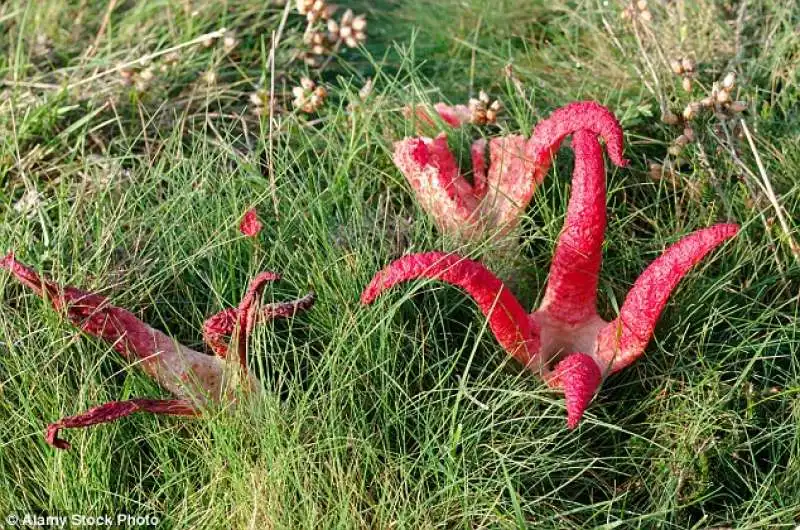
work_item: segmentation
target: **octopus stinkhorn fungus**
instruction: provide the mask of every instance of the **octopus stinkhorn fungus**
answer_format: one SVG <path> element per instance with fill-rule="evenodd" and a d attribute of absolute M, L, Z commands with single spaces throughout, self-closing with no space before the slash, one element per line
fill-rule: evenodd
<path fill-rule="evenodd" d="M 540 147 L 534 150 L 535 172 L 549 164 L 552 155 L 548 151 L 575 128 L 572 143 L 575 156 L 572 190 L 564 226 L 557 243 L 544 296 L 540 307 L 528 315 L 508 288 L 482 264 L 455 255 L 436 252 L 410 255 L 396 260 L 375 276 L 360 296 L 363 304 L 370 304 L 384 291 L 402 282 L 420 278 L 435 279 L 461 287 L 476 301 L 501 346 L 530 370 L 541 375 L 549 386 L 565 393 L 568 427 L 575 429 L 604 377 L 629 365 L 642 355 L 669 296 L 684 275 L 710 251 L 738 232 L 738 225 L 718 224 L 692 233 L 670 247 L 646 268 L 628 294 L 617 318 L 608 323 L 597 314 L 596 295 L 606 221 L 604 163 L 597 129 L 581 129 L 579 124 L 563 125 L 549 120 L 536 128 L 557 141 L 544 142 L 536 133 L 529 143 Z M 607 139 L 622 137 L 599 128 L 606 134 L 609 153 L 621 161 L 621 145 Z M 560 111 L 575 121 L 578 107 L 568 107 Z"/>
<path fill-rule="evenodd" d="M 434 138 L 424 137 L 405 138 L 395 144 L 393 160 L 410 184 L 421 206 L 433 219 L 442 232 L 468 241 L 507 234 L 518 224 L 537 186 L 543 179 L 551 164 L 552 156 L 566 136 L 580 130 L 586 130 L 603 137 L 611 160 L 618 166 L 626 166 L 627 162 L 622 156 L 623 136 L 621 127 L 612 112 L 596 102 L 586 101 L 573 103 L 554 111 L 550 117 L 536 125 L 530 140 L 519 134 L 495 138 L 488 142 L 489 160 L 488 169 L 486 158 L 487 141 L 483 139 L 475 141 L 471 148 L 473 172 L 471 183 L 462 175 L 448 146 L 446 133 L 441 133 Z M 434 108 L 446 124 L 456 127 L 468 121 L 469 113 L 461 106 L 451 107 L 438 103 Z M 423 109 L 416 108 L 416 116 L 429 125 L 434 123 Z"/>
<path fill-rule="evenodd" d="M 200 414 L 204 406 L 214 403 L 233 402 L 236 398 L 236 388 L 241 385 L 246 392 L 258 393 L 262 387 L 247 369 L 247 340 L 257 322 L 289 317 L 312 306 L 314 302 L 313 292 L 295 301 L 259 305 L 259 295 L 266 283 L 280 279 L 279 275 L 265 271 L 253 279 L 238 307 L 226 309 L 208 319 L 203 326 L 204 339 L 216 356 L 209 355 L 190 349 L 143 322 L 127 310 L 111 305 L 105 297 L 70 286 L 62 287 L 51 281 L 42 278 L 33 270 L 16 260 L 12 253 L 0 259 L 0 269 L 7 269 L 22 283 L 50 302 L 55 309 L 63 312 L 71 323 L 87 334 L 104 340 L 126 359 L 139 364 L 144 371 L 178 399 L 136 399 L 106 403 L 75 416 L 63 418 L 47 427 L 45 440 L 58 449 L 69 449 L 69 443 L 58 437 L 59 429 L 84 427 L 111 422 L 139 411 L 168 415 L 195 416 Z M 231 335 L 231 345 L 225 340 Z"/>

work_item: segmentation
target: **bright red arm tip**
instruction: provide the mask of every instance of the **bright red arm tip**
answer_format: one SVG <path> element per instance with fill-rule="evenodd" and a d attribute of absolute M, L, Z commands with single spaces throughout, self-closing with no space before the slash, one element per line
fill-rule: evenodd
<path fill-rule="evenodd" d="M 147 412 L 160 415 L 189 416 L 199 416 L 199 412 L 188 400 L 174 399 L 157 400 L 153 399 L 134 399 L 126 401 L 116 401 L 103 404 L 92 408 L 78 415 L 63 418 L 57 422 L 48 425 L 45 435 L 46 442 L 56 448 L 65 450 L 70 448 L 70 443 L 58 437 L 59 431 L 65 428 L 82 428 L 105 423 L 109 423 L 138 412 Z"/>
<path fill-rule="evenodd" d="M 685 275 L 710 252 L 725 241 L 735 236 L 739 230 L 739 226 L 735 224 L 718 224 L 690 234 L 671 246 L 658 258 L 649 265 L 636 281 L 628 294 L 617 318 L 600 331 L 598 338 L 598 356 L 605 362 L 610 364 L 612 373 L 618 371 L 632 363 L 641 356 L 654 331 L 656 323 L 672 292 Z"/>
<path fill-rule="evenodd" d="M 568 355 L 556 365 L 550 380 L 548 381 L 551 386 L 561 388 L 564 392 L 567 411 L 567 428 L 572 429 L 577 427 L 602 380 L 602 375 L 598 366 L 591 356 L 583 353 L 573 353 Z"/>
<path fill-rule="evenodd" d="M 498 341 L 506 351 L 527 366 L 537 355 L 539 348 L 539 335 L 531 326 L 527 314 L 513 294 L 503 284 L 500 280 L 480 263 L 452 254 L 437 252 L 414 254 L 398 259 L 376 274 L 361 295 L 361 304 L 371 304 L 383 292 L 400 283 L 421 278 L 435 279 L 459 287 L 464 290 L 473 298 L 484 315 L 488 320 L 490 328 Z"/>
<path fill-rule="evenodd" d="M 537 124 L 526 147 L 526 153 L 534 161 L 539 181 L 548 170 L 554 154 L 565 137 L 579 130 L 587 130 L 603 138 L 609 156 L 614 164 L 621 167 L 627 166 L 628 162 L 623 156 L 623 131 L 617 119 L 609 109 L 593 101 L 584 101 L 569 104 L 556 110 L 546 119 Z"/>

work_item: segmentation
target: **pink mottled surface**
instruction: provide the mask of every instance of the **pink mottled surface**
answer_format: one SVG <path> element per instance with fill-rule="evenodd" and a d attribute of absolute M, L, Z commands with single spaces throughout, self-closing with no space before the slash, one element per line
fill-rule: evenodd
<path fill-rule="evenodd" d="M 531 325 L 525 311 L 511 292 L 502 282 L 480 263 L 451 254 L 436 252 L 421 254 L 415 254 L 398 259 L 376 274 L 361 295 L 361 304 L 370 304 L 383 292 L 400 283 L 419 278 L 435 279 L 462 288 L 475 300 L 479 308 L 487 318 L 491 329 L 500 344 L 512 355 L 525 365 L 531 363 L 539 346 L 536 331 Z"/>
<path fill-rule="evenodd" d="M 239 229 L 242 234 L 249 237 L 254 237 L 262 230 L 263 226 L 259 219 L 255 208 L 252 208 L 245 213 L 240 223 Z"/>
<path fill-rule="evenodd" d="M 463 105 L 459 105 L 451 106 L 441 102 L 434 104 L 434 108 L 443 121 L 453 127 L 459 127 L 464 124 L 469 123 L 471 118 L 471 112 L 467 106 Z"/>
<path fill-rule="evenodd" d="M 572 141 L 572 148 L 575 154 L 575 164 L 573 172 L 571 196 L 569 201 L 566 219 L 555 249 L 546 290 L 540 311 L 546 312 L 553 318 L 569 324 L 585 321 L 596 313 L 596 294 L 606 222 L 605 187 L 605 170 L 601 147 L 594 133 L 584 130 L 575 132 Z"/>
<path fill-rule="evenodd" d="M 489 143 L 490 161 L 486 186 L 480 206 L 480 216 L 487 229 L 496 228 L 501 229 L 499 233 L 506 233 L 518 224 L 526 209 L 540 180 L 536 178 L 533 164 L 525 155 L 525 147 L 526 139 L 520 135 L 510 135 L 499 138 L 493 138 Z"/>
<path fill-rule="evenodd" d="M 654 331 L 656 323 L 667 302 L 670 295 L 684 276 L 710 252 L 726 240 L 735 236 L 740 228 L 736 224 L 718 224 L 690 234 L 671 246 L 658 258 L 649 265 L 636 281 L 626 297 L 617 319 L 608 324 L 598 335 L 598 357 L 603 365 L 610 365 L 612 374 L 628 366 L 641 356 Z"/>
<path fill-rule="evenodd" d="M 567 135 L 582 131 L 584 135 L 604 138 L 612 162 L 623 167 L 628 162 L 622 158 L 623 135 L 619 123 L 609 110 L 595 102 L 577 102 L 557 110 L 547 119 L 537 125 L 530 139 L 515 134 L 491 139 L 488 143 L 490 161 L 486 162 L 486 140 L 476 140 L 470 152 L 473 169 L 472 184 L 464 177 L 447 145 L 447 137 L 443 133 L 433 139 L 427 137 L 407 138 L 395 143 L 394 162 L 409 182 L 421 206 L 435 221 L 442 232 L 468 241 L 507 234 L 518 224 L 531 200 L 536 187 L 541 183 L 550 166 L 553 156 Z M 452 126 L 459 126 L 469 119 L 468 109 L 438 104 L 434 107 L 445 122 Z M 417 107 L 417 116 L 425 118 L 425 124 L 434 125 L 433 121 L 424 110 Z"/>
<path fill-rule="evenodd" d="M 426 138 L 408 138 L 396 143 L 393 158 L 394 162 L 404 175 L 419 199 L 423 208 L 431 214 L 439 229 L 446 233 L 455 234 L 472 234 L 477 220 L 475 214 L 478 203 L 471 185 L 459 172 L 455 160 L 447 144 L 447 136 L 443 133 L 434 139 Z"/>

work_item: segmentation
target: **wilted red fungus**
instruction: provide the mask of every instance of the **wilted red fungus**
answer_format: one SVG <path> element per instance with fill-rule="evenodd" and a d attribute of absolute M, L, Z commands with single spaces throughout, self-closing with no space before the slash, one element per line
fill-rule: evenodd
<path fill-rule="evenodd" d="M 263 226 L 259 220 L 257 214 L 256 209 L 252 208 L 245 213 L 240 223 L 239 229 L 242 234 L 249 237 L 254 237 L 262 230 Z"/>
<path fill-rule="evenodd" d="M 243 383 L 244 391 L 258 392 L 261 386 L 247 369 L 246 350 L 247 338 L 258 321 L 288 317 L 311 306 L 314 300 L 313 293 L 294 301 L 258 306 L 258 295 L 266 282 L 279 279 L 278 275 L 268 272 L 262 273 L 253 280 L 238 308 L 225 310 L 211 318 L 204 326 L 204 334 L 209 346 L 218 356 L 207 355 L 191 349 L 144 323 L 127 310 L 111 305 L 105 297 L 69 286 L 62 287 L 53 282 L 43 279 L 33 270 L 17 261 L 12 253 L 0 260 L 0 268 L 8 270 L 22 283 L 51 303 L 56 310 L 64 312 L 71 323 L 87 334 L 103 339 L 128 360 L 136 363 L 164 388 L 180 399 L 161 400 L 139 399 L 104 404 L 76 416 L 65 418 L 48 426 L 46 437 L 48 443 L 62 449 L 70 447 L 67 442 L 58 438 L 58 429 L 81 427 L 110 422 L 139 411 L 161 414 L 189 416 L 198 415 L 204 405 L 235 400 L 235 388 Z M 229 348 L 222 338 L 231 334 L 237 338 Z M 230 348 L 235 362 L 227 362 L 225 358 Z"/>
<path fill-rule="evenodd" d="M 622 130 L 614 115 L 606 108 L 594 102 L 586 101 L 571 104 L 557 110 L 548 118 L 536 126 L 530 139 L 517 135 L 494 138 L 488 142 L 489 160 L 488 169 L 485 156 L 487 142 L 482 139 L 475 142 L 470 150 L 474 173 L 471 183 L 460 173 L 454 156 L 447 145 L 447 134 L 441 133 L 435 138 L 421 137 L 405 139 L 396 143 L 393 160 L 410 184 L 423 208 L 435 221 L 440 230 L 447 234 L 468 240 L 480 239 L 492 235 L 506 234 L 516 226 L 528 205 L 536 188 L 547 172 L 554 153 L 567 135 L 583 129 L 600 136 L 605 140 L 610 157 L 615 164 L 622 166 L 628 164 L 622 157 Z M 468 121 L 468 114 L 464 117 L 464 109 L 438 104 L 435 108 L 445 123 L 456 126 Z M 425 111 L 415 107 L 417 117 L 429 124 L 434 124 Z"/>
<path fill-rule="evenodd" d="M 579 110 L 568 106 L 551 117 L 572 121 L 568 124 L 542 123 L 537 129 L 549 142 L 542 141 L 536 132 L 527 145 L 538 164 L 549 164 L 552 157 L 551 146 L 557 146 L 569 131 L 577 127 L 572 142 L 575 158 L 572 188 L 565 224 L 557 243 L 544 296 L 540 307 L 526 317 L 520 310 L 520 304 L 503 284 L 482 265 L 451 254 L 433 253 L 410 255 L 397 260 L 376 275 L 362 294 L 362 303 L 369 304 L 385 290 L 401 282 L 419 278 L 437 279 L 463 288 L 477 301 L 499 343 L 530 370 L 540 374 L 549 385 L 565 392 L 569 429 L 577 426 L 586 408 L 604 377 L 629 365 L 642 355 L 669 296 L 682 277 L 709 252 L 738 232 L 738 225 L 720 224 L 694 232 L 670 247 L 644 271 L 628 294 L 618 317 L 609 324 L 596 313 L 596 295 L 606 220 L 604 162 L 597 134 L 605 134 L 610 156 L 621 164 L 622 145 L 616 143 L 614 129 L 601 123 L 602 113 L 596 109 L 598 126 L 592 130 L 580 128 Z"/>

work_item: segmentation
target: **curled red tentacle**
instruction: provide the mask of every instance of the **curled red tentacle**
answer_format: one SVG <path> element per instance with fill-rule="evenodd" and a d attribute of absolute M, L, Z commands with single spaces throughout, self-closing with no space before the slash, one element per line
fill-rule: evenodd
<path fill-rule="evenodd" d="M 480 263 L 451 254 L 432 252 L 406 256 L 393 262 L 376 274 L 361 295 L 361 304 L 370 304 L 384 291 L 400 283 L 419 278 L 436 279 L 462 288 L 475 300 L 479 308 L 487 318 L 490 328 L 501 345 L 524 365 L 528 366 L 537 359 L 539 344 L 538 332 L 529 320 L 525 311 L 514 296 L 502 282 Z"/>
<path fill-rule="evenodd" d="M 240 310 L 236 308 L 227 308 L 208 318 L 203 324 L 203 337 L 205 342 L 216 355 L 225 358 L 229 350 L 228 337 L 234 334 L 239 318 Z M 254 324 L 277 319 L 289 318 L 312 307 L 315 301 L 315 293 L 310 293 L 301 298 L 286 302 L 271 303 L 260 307 L 256 314 Z"/>
<path fill-rule="evenodd" d="M 159 415 L 192 416 L 199 416 L 199 411 L 191 402 L 181 399 L 133 399 L 126 401 L 116 401 L 103 404 L 92 408 L 78 415 L 63 418 L 47 427 L 45 438 L 47 443 L 59 449 L 67 450 L 71 445 L 66 441 L 58 437 L 60 429 L 69 428 L 82 428 L 105 423 L 109 423 L 138 412 L 147 412 Z"/>
<path fill-rule="evenodd" d="M 596 314 L 596 293 L 602 257 L 602 248 L 606 224 L 605 185 L 605 170 L 601 147 L 594 133 L 585 130 L 575 131 L 572 142 L 575 158 L 571 194 L 564 226 L 559 237 L 551 265 L 546 291 L 539 311 L 547 311 L 552 318 L 571 325 L 588 320 Z"/>
<path fill-rule="evenodd" d="M 736 224 L 718 224 L 690 234 L 671 246 L 641 274 L 628 294 L 617 318 L 606 326 L 598 335 L 598 357 L 604 362 L 611 366 L 611 373 L 616 372 L 629 365 L 642 355 L 647 344 L 651 338 L 657 321 L 672 291 L 692 267 L 702 260 L 704 256 L 726 240 L 735 236 L 740 228 Z"/>
<path fill-rule="evenodd" d="M 287 302 L 269 304 L 258 308 L 258 297 L 266 284 L 280 279 L 280 275 L 267 271 L 258 274 L 250 283 L 238 307 L 226 309 L 205 321 L 203 328 L 205 341 L 217 355 L 223 358 L 227 356 L 228 346 L 223 337 L 227 335 L 237 335 L 237 357 L 244 372 L 247 373 L 247 339 L 252 334 L 255 324 L 261 321 L 290 317 L 313 306 L 315 299 L 314 293 L 310 293 L 302 298 Z"/>
<path fill-rule="evenodd" d="M 556 110 L 546 119 L 537 124 L 526 147 L 526 153 L 533 162 L 536 168 L 537 180 L 541 180 L 549 169 L 554 154 L 565 137 L 580 130 L 590 131 L 604 139 L 609 156 L 615 165 L 623 167 L 629 163 L 623 157 L 623 134 L 621 126 L 612 112 L 605 107 L 593 101 L 584 101 L 569 104 Z"/>

